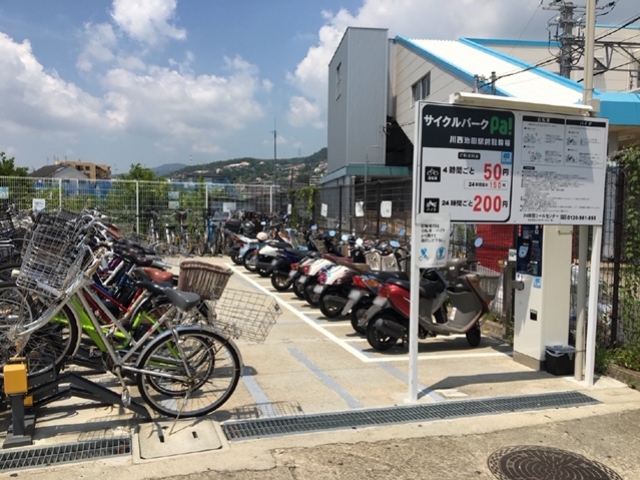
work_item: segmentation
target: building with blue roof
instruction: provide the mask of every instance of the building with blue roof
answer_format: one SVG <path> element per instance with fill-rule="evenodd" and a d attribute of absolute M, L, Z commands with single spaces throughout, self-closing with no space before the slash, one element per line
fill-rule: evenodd
<path fill-rule="evenodd" d="M 454 92 L 477 92 L 515 98 L 521 100 L 562 105 L 581 104 L 583 94 L 582 71 L 578 66 L 569 79 L 557 74 L 558 66 L 552 52 L 559 47 L 557 43 L 525 40 L 463 38 L 456 40 L 410 39 L 400 35 L 390 40 L 386 29 L 349 27 L 345 33 L 329 65 L 328 128 L 328 172 L 321 182 L 327 186 L 360 183 L 364 178 L 381 179 L 411 175 L 416 100 L 447 102 Z M 596 39 L 600 39 L 595 55 L 594 106 L 600 117 L 608 118 L 610 123 L 609 150 L 615 151 L 624 146 L 640 142 L 640 42 L 635 50 L 631 40 L 640 36 L 637 27 L 620 28 L 601 24 L 596 30 Z"/>

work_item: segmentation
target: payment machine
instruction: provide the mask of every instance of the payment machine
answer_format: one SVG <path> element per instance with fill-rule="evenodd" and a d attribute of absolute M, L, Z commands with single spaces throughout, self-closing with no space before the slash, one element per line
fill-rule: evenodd
<path fill-rule="evenodd" d="M 567 344 L 569 331 L 571 266 L 572 226 L 557 226 L 523 225 L 519 227 L 516 249 L 516 277 L 514 303 L 514 360 L 537 370 L 544 370 L 545 350 L 548 346 Z"/>

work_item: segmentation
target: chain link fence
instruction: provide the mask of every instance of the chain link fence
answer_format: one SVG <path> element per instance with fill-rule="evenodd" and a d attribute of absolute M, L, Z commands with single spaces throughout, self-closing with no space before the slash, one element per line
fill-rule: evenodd
<path fill-rule="evenodd" d="M 146 234 L 152 212 L 156 212 L 160 218 L 168 223 L 173 223 L 176 210 L 188 210 L 188 219 L 195 221 L 202 220 L 206 211 L 243 211 L 267 214 L 275 210 L 275 188 L 269 185 L 208 184 L 195 182 L 104 180 L 55 179 L 24 177 L 0 177 L 0 202 L 6 205 L 13 204 L 20 211 L 30 210 L 35 207 L 50 210 L 61 208 L 77 211 L 87 208 L 95 208 L 109 216 L 112 222 L 118 225 L 123 234 L 135 232 Z"/>

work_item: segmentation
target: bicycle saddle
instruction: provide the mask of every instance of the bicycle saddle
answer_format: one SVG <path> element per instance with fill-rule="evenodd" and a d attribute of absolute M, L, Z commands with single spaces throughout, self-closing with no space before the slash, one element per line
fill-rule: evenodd
<path fill-rule="evenodd" d="M 170 272 L 151 267 L 144 267 L 143 270 L 145 272 L 152 282 L 159 283 L 171 283 L 173 279 L 173 274 Z"/>
<path fill-rule="evenodd" d="M 156 295 L 166 295 L 166 291 L 171 289 L 172 285 L 167 283 L 156 283 L 149 281 L 141 281 L 134 284 L 138 287 L 148 291 Z"/>
<path fill-rule="evenodd" d="M 141 267 L 148 267 L 152 265 L 154 260 L 148 258 L 142 257 L 136 254 L 129 251 L 125 251 L 119 254 L 125 259 Z"/>
<path fill-rule="evenodd" d="M 176 290 L 169 288 L 164 289 L 164 293 L 170 302 L 176 306 L 179 310 L 187 311 L 199 304 L 201 300 L 200 296 L 194 293 Z"/>

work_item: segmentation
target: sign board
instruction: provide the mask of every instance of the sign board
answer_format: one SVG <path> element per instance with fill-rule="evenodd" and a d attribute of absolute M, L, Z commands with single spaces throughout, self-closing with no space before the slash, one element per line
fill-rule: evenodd
<path fill-rule="evenodd" d="M 236 210 L 236 203 L 234 202 L 223 202 L 223 212 L 228 213 L 228 212 L 232 212 Z"/>
<path fill-rule="evenodd" d="M 355 216 L 358 217 L 364 217 L 364 202 L 360 201 L 355 203 Z"/>
<path fill-rule="evenodd" d="M 392 201 L 382 201 L 380 205 L 380 216 L 383 218 L 391 218 L 392 214 Z"/>
<path fill-rule="evenodd" d="M 168 194 L 168 199 L 171 200 L 179 200 L 180 193 L 178 192 L 180 191 L 169 191 Z"/>
<path fill-rule="evenodd" d="M 421 215 L 418 226 L 418 249 L 419 255 L 417 259 L 418 268 L 440 268 L 446 266 L 449 248 L 450 236 L 450 218 L 447 214 L 429 215 Z"/>
<path fill-rule="evenodd" d="M 322 203 L 321 206 L 321 216 L 326 218 L 328 215 L 328 205 L 324 203 Z"/>
<path fill-rule="evenodd" d="M 168 208 L 174 210 L 176 210 L 180 208 L 180 202 L 178 201 L 169 201 L 168 204 Z"/>
<path fill-rule="evenodd" d="M 454 223 L 486 223 L 600 225 L 603 219 L 608 123 L 606 119 L 541 114 L 506 110 L 420 102 L 418 136 L 421 147 L 418 162 L 419 188 L 418 214 L 448 214 Z"/>
<path fill-rule="evenodd" d="M 46 206 L 46 200 L 44 199 L 33 198 L 32 201 L 32 209 L 34 213 L 37 213 L 45 210 Z"/>
<path fill-rule="evenodd" d="M 9 197 L 9 187 L 0 187 L 0 199 L 8 199 Z"/>

